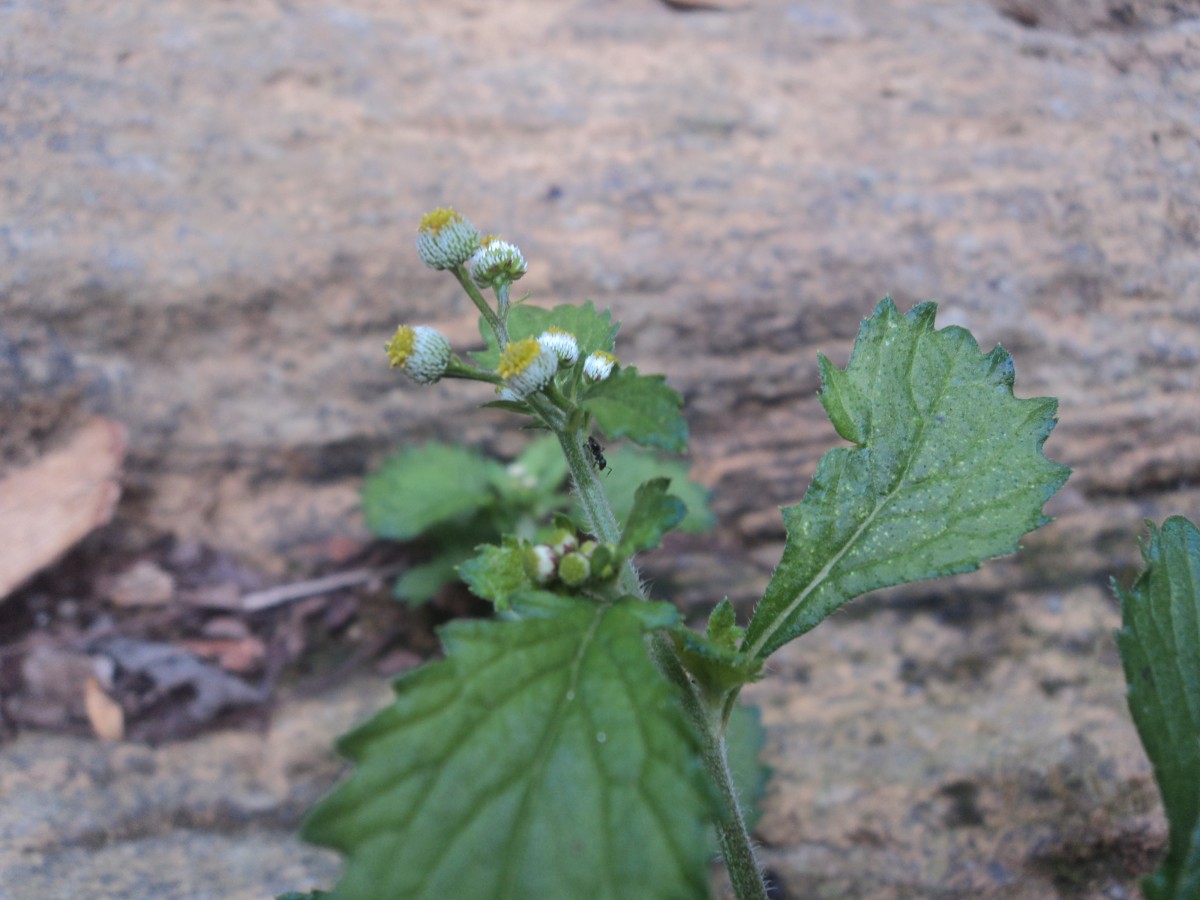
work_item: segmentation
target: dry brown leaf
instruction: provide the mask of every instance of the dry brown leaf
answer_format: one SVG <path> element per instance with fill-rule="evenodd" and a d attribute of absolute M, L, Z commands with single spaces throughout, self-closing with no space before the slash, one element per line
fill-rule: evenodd
<path fill-rule="evenodd" d="M 66 445 L 0 481 L 0 601 L 35 573 L 56 560 L 93 529 L 110 520 L 120 494 L 119 475 L 126 445 L 125 429 L 116 421 L 95 417 L 86 422 Z"/>
<path fill-rule="evenodd" d="M 95 734 L 102 741 L 120 741 L 124 735 L 124 712 L 121 706 L 106 693 L 95 677 L 89 677 L 85 683 L 84 699 L 87 716 Z"/>
<path fill-rule="evenodd" d="M 266 654 L 266 647 L 262 640 L 255 635 L 239 639 L 219 638 L 189 639 L 176 641 L 174 645 L 203 659 L 216 662 L 223 670 L 239 674 L 248 674 L 260 669 Z"/>

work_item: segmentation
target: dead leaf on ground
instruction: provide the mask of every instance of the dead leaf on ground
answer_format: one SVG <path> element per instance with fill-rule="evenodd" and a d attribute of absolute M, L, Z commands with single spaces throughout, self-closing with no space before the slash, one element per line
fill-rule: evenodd
<path fill-rule="evenodd" d="M 59 558 L 89 532 L 110 520 L 120 494 L 119 477 L 126 446 L 126 435 L 123 426 L 112 420 L 96 417 L 87 421 L 66 445 L 0 481 L 0 601 L 37 572 Z"/>
<path fill-rule="evenodd" d="M 84 699 L 87 716 L 97 737 L 102 741 L 118 741 L 124 737 L 124 712 L 121 706 L 106 693 L 94 676 L 85 681 Z"/>
<path fill-rule="evenodd" d="M 262 640 L 252 635 L 244 638 L 208 638 L 179 640 L 175 642 L 176 646 L 203 659 L 212 661 L 227 671 L 239 674 L 249 674 L 261 669 L 266 655 L 266 647 Z"/>

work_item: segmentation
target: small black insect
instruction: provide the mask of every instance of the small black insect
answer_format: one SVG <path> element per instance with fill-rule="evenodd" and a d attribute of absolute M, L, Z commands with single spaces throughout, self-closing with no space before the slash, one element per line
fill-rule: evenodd
<path fill-rule="evenodd" d="M 600 471 L 611 470 L 608 466 L 603 451 L 603 446 L 598 442 L 594 436 L 589 436 L 587 440 L 587 448 L 592 456 L 594 466 Z"/>

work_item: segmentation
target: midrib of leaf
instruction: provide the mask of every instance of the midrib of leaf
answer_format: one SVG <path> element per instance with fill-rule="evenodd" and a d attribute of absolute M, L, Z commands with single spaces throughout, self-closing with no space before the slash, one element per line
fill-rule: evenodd
<path fill-rule="evenodd" d="M 517 826 L 510 835 L 504 868 L 501 874 L 501 883 L 504 889 L 500 896 L 517 896 L 511 883 L 517 875 L 512 863 L 518 858 L 513 848 L 520 845 L 519 839 L 526 836 L 530 819 L 527 810 L 531 795 L 536 785 L 540 784 L 550 750 L 554 743 L 552 737 L 558 734 L 570 703 L 576 702 L 579 671 L 588 649 L 594 640 L 595 634 L 608 608 L 599 605 L 590 624 L 581 641 L 571 664 L 567 693 L 560 702 L 546 730 L 533 761 L 519 807 L 520 813 L 517 818 Z M 608 830 L 604 829 L 603 839 L 608 842 Z M 606 856 L 611 856 L 611 848 L 607 848 Z"/>
<path fill-rule="evenodd" d="M 830 572 L 854 546 L 858 539 L 869 527 L 887 505 L 904 487 L 913 462 L 924 440 L 926 427 L 931 415 L 928 413 L 921 418 L 917 435 L 911 446 L 911 450 L 894 488 L 876 503 L 870 514 L 812 580 L 781 613 L 774 618 L 772 623 L 752 645 L 747 652 L 752 657 L 756 657 L 777 631 L 782 628 L 803 603 L 828 577 Z M 925 339 L 926 332 L 922 332 L 913 343 L 914 350 L 908 357 L 905 384 L 914 407 L 918 406 L 912 388 L 911 379 L 914 361 L 917 355 L 917 350 Z M 948 365 L 934 400 L 929 406 L 930 412 L 939 405 L 953 370 L 953 365 Z M 882 352 L 878 356 L 874 381 L 878 382 L 883 356 Z"/>
<path fill-rule="evenodd" d="M 1180 685 L 1186 685 L 1190 680 L 1189 674 L 1184 667 L 1181 655 L 1176 651 L 1179 643 L 1176 638 L 1175 620 L 1171 613 L 1170 605 L 1162 611 L 1168 620 L 1164 623 L 1160 619 L 1158 605 L 1151 603 L 1149 619 L 1156 632 L 1156 638 L 1161 644 L 1170 646 L 1172 652 L 1168 654 Z M 1164 720 L 1172 746 L 1181 746 L 1187 738 L 1188 724 L 1191 718 L 1186 702 L 1180 714 L 1166 714 Z M 1189 596 L 1181 591 L 1182 586 L 1176 579 L 1171 567 L 1165 565 L 1166 549 L 1162 553 L 1168 581 L 1167 591 L 1170 596 Z M 1189 573 L 1188 581 L 1190 582 L 1190 567 L 1183 566 Z M 1165 707 L 1164 698 L 1160 698 L 1158 702 Z M 1194 590 L 1195 585 L 1188 585 Z"/>
<path fill-rule="evenodd" d="M 437 785 L 437 779 L 429 779 L 420 796 L 409 808 L 408 814 L 403 821 L 407 824 L 417 817 Z M 440 850 L 427 867 L 425 876 L 418 886 L 421 891 L 425 889 L 428 879 L 437 872 L 442 859 L 453 846 L 452 840 L 443 843 Z M 535 681 L 544 675 L 544 670 L 539 670 L 532 673 L 527 680 L 520 683 L 509 693 L 508 702 L 519 700 L 522 691 L 530 682 Z M 429 716 L 439 715 L 441 711 L 433 708 L 424 716 L 415 717 L 412 721 L 417 722 Z M 475 677 L 482 677 L 487 671 L 487 667 L 482 667 Z M 504 708 L 504 702 L 491 709 L 494 713 Z M 448 762 L 455 755 L 451 753 L 444 762 Z M 465 825 L 471 822 L 469 818 L 460 823 Z"/>

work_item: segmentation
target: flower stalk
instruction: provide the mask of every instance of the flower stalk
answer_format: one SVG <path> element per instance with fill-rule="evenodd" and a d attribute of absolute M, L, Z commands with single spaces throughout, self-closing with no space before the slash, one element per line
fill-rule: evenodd
<path fill-rule="evenodd" d="M 546 330 L 541 337 L 510 341 L 508 327 L 510 283 L 525 274 L 525 259 L 515 246 L 491 237 L 480 240 L 475 227 L 452 210 L 442 209 L 428 215 L 419 230 L 418 249 L 427 265 L 452 272 L 492 331 L 501 355 L 495 373 L 468 366 L 450 354 L 448 341 L 426 328 L 414 334 L 428 345 L 434 362 L 418 367 L 425 357 L 413 353 L 414 329 L 402 330 L 389 346 L 391 360 L 417 380 L 431 383 L 442 377 L 472 378 L 501 386 L 503 398 L 523 402 L 537 421 L 556 435 L 589 530 L 597 541 L 614 548 L 621 544 L 622 528 L 606 495 L 588 444 L 592 416 L 575 401 L 580 373 L 587 384 L 607 379 L 620 364 L 608 350 L 595 350 L 583 362 L 564 389 L 556 382 L 559 371 L 575 366 L 580 350 L 574 336 L 559 329 Z M 671 638 L 662 630 L 646 637 L 649 656 L 666 679 L 676 687 L 683 710 L 699 741 L 701 758 L 720 796 L 722 811 L 716 823 L 720 845 L 738 900 L 766 900 L 766 891 L 739 804 L 728 761 L 725 733 L 728 716 L 738 691 L 707 693 L 688 673 Z M 531 547 L 522 562 L 527 574 L 539 585 L 556 577 L 569 585 L 582 586 L 590 576 L 587 557 L 573 548 Z M 612 599 L 622 596 L 649 599 L 632 559 L 625 559 L 615 574 Z M 481 288 L 492 287 L 496 297 L 495 309 L 484 296 Z"/>

